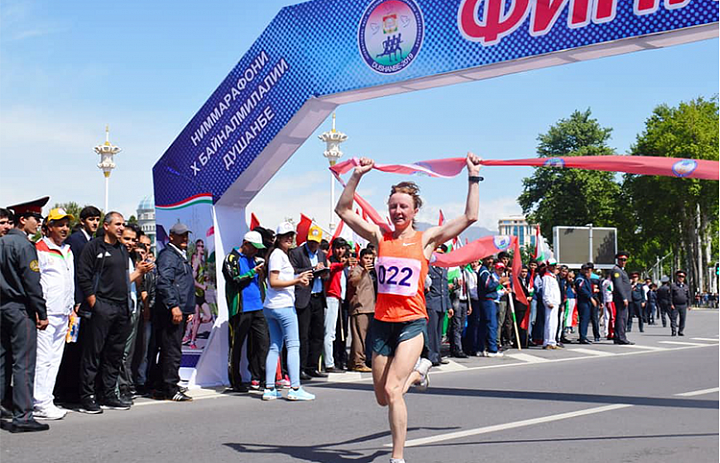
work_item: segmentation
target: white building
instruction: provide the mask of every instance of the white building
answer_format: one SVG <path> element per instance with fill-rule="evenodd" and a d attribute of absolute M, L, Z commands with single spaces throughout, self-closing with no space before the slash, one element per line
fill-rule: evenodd
<path fill-rule="evenodd" d="M 137 216 L 138 224 L 143 232 L 150 237 L 153 252 L 156 252 L 156 234 L 155 211 L 154 198 L 151 196 L 146 196 L 139 204 L 137 210 Z"/>
<path fill-rule="evenodd" d="M 536 243 L 536 225 L 529 225 L 524 215 L 514 215 L 501 218 L 498 222 L 498 235 L 514 236 L 518 236 L 520 248 L 529 244 L 534 247 Z"/>

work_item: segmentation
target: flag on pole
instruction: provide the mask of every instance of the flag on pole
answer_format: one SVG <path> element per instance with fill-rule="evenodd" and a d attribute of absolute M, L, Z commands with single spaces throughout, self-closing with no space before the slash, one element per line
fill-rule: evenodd
<path fill-rule="evenodd" d="M 534 259 L 539 262 L 547 262 L 552 256 L 553 258 L 553 253 L 548 246 L 540 232 L 540 228 L 539 225 L 536 225 L 536 243 Z"/>
<path fill-rule="evenodd" d="M 254 213 L 251 213 L 251 218 L 249 228 L 249 230 L 253 230 L 257 227 L 260 226 L 260 222 Z"/>
<path fill-rule="evenodd" d="M 311 219 L 301 213 L 300 221 L 296 228 L 296 242 L 297 246 L 302 245 L 307 239 L 308 234 L 309 230 L 313 223 Z"/>
<path fill-rule="evenodd" d="M 445 220 L 444 221 L 444 216 L 442 211 L 440 208 L 439 213 L 439 217 L 438 226 L 442 226 Z"/>

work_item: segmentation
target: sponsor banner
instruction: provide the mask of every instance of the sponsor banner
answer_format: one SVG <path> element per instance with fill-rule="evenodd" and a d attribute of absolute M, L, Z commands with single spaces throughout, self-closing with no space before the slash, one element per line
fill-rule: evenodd
<path fill-rule="evenodd" d="M 314 127 L 303 127 L 298 136 L 290 122 L 307 102 L 322 100 L 331 105 L 379 95 L 362 96 L 374 87 L 404 91 L 441 85 L 427 82 L 436 76 L 450 84 L 526 70 L 527 60 L 545 57 L 547 66 L 603 56 L 596 46 L 619 47 L 618 53 L 672 45 L 668 34 L 687 34 L 718 22 L 718 0 L 367 0 L 361 1 L 315 0 L 283 8 L 191 120 L 154 167 L 155 196 L 157 203 L 170 205 L 208 191 L 215 203 L 284 129 L 289 127 L 281 142 L 271 145 L 269 157 L 279 152 L 286 159 L 301 143 Z M 701 34 L 678 41 L 717 37 L 717 28 L 706 27 Z M 687 163 L 674 166 L 675 176 L 684 177 L 695 168 Z M 518 60 L 512 71 L 494 70 Z M 642 37 L 644 41 L 628 42 Z"/>
<path fill-rule="evenodd" d="M 224 310 L 226 304 L 219 304 L 216 280 L 218 274 L 215 250 L 212 197 L 208 194 L 198 194 L 172 204 L 156 205 L 157 250 L 161 251 L 169 243 L 169 230 L 176 222 L 181 222 L 188 226 L 190 231 L 187 255 L 191 265 L 195 284 L 195 309 L 193 320 L 187 324 L 183 338 L 181 378 L 187 382 L 193 373 L 194 367 L 207 344 L 216 319 L 218 318 L 218 310 Z"/>

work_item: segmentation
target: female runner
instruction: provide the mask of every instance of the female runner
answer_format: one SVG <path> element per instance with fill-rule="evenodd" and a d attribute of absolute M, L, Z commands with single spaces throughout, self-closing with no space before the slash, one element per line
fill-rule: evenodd
<path fill-rule="evenodd" d="M 403 396 L 412 384 L 426 384 L 430 361 L 420 358 L 427 336 L 427 312 L 425 304 L 424 287 L 431 255 L 438 246 L 457 236 L 478 219 L 480 158 L 469 152 L 466 159 L 469 181 L 465 214 L 442 225 L 421 232 L 414 229 L 414 219 L 422 204 L 417 185 L 411 182 L 402 182 L 392 187 L 388 203 L 390 220 L 394 226 L 394 232 L 384 233 L 377 225 L 369 223 L 353 211 L 354 194 L 361 177 L 373 168 L 374 160 L 361 158 L 336 205 L 336 212 L 351 229 L 374 245 L 378 251 L 376 266 L 378 281 L 378 292 L 372 330 L 373 337 L 370 341 L 373 350 L 372 369 L 375 396 L 379 405 L 389 407 L 389 421 L 393 444 L 391 463 L 402 463 L 407 430 L 407 411 Z"/>

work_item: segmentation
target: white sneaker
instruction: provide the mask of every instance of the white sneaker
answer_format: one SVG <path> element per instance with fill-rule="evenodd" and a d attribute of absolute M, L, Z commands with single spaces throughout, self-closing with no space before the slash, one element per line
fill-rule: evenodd
<path fill-rule="evenodd" d="M 33 414 L 34 418 L 41 420 L 58 420 L 62 419 L 67 415 L 67 411 L 59 408 L 52 404 L 45 408 L 38 408 L 34 409 Z"/>
<path fill-rule="evenodd" d="M 499 358 L 504 357 L 504 353 L 499 351 L 497 352 L 487 352 L 486 356 L 492 358 Z"/>

